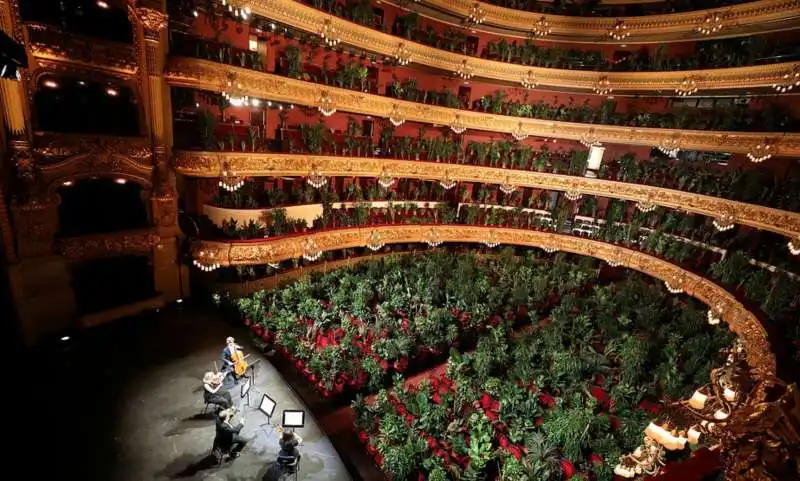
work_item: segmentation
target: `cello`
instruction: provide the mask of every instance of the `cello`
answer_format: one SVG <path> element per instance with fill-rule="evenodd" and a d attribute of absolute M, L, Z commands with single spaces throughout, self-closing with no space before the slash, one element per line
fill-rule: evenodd
<path fill-rule="evenodd" d="M 249 366 L 245 356 L 243 352 L 238 345 L 234 345 L 231 354 L 231 360 L 233 363 L 233 371 L 236 377 L 240 377 L 244 375 L 247 370 Z"/>

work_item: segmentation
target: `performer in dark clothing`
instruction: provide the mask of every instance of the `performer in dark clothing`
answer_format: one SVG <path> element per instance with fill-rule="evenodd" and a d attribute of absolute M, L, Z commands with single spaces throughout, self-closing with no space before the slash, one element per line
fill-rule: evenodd
<path fill-rule="evenodd" d="M 294 432 L 284 431 L 282 427 L 278 430 L 282 433 L 279 442 L 280 451 L 279 452 L 279 457 L 294 457 L 295 463 L 300 460 L 300 455 L 297 446 L 302 443 L 302 438 Z"/>
<path fill-rule="evenodd" d="M 236 458 L 247 443 L 239 434 L 244 425 L 244 418 L 234 425 L 230 422 L 236 411 L 234 407 L 219 412 L 216 422 L 216 433 L 213 448 L 214 455 L 220 460 L 224 454 L 228 454 L 230 459 Z"/>
<path fill-rule="evenodd" d="M 208 372 L 204 375 L 203 384 L 204 382 L 204 402 L 215 404 L 224 409 L 229 409 L 232 405 L 232 399 L 230 393 L 224 388 L 223 383 L 226 373 L 222 372 L 218 373 Z"/>
<path fill-rule="evenodd" d="M 234 367 L 233 354 L 237 347 L 235 341 L 233 337 L 228 337 L 226 340 L 226 347 L 222 350 L 221 367 L 221 371 L 227 372 L 229 371 L 233 371 Z"/>

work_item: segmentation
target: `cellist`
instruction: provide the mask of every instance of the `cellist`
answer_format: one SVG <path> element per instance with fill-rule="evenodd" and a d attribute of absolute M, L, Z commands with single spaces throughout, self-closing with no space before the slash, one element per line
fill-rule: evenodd
<path fill-rule="evenodd" d="M 233 373 L 235 378 L 237 379 L 243 375 L 246 370 L 247 366 L 240 346 L 236 344 L 233 337 L 228 337 L 226 340 L 226 346 L 223 351 L 222 356 L 222 371 Z"/>

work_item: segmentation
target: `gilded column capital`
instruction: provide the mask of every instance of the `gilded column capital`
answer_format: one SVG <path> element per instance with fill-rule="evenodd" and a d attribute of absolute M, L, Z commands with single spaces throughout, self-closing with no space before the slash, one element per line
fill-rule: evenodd
<path fill-rule="evenodd" d="M 33 182 L 35 179 L 35 166 L 33 154 L 33 151 L 29 142 L 24 140 L 12 140 L 10 143 L 11 157 L 15 167 L 18 177 L 22 180 L 27 183 Z"/>
<path fill-rule="evenodd" d="M 161 33 L 166 29 L 168 22 L 168 15 L 151 8 L 138 7 L 140 8 L 129 8 L 129 16 L 133 17 L 132 20 L 141 24 L 143 29 L 144 36 L 146 40 L 159 41 Z"/>

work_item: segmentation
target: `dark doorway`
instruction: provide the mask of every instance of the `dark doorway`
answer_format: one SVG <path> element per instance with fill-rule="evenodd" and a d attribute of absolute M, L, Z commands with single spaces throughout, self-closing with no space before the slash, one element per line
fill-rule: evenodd
<path fill-rule="evenodd" d="M 59 190 L 61 201 L 59 208 L 60 237 L 70 237 L 143 228 L 148 227 L 148 217 L 145 202 L 141 197 L 142 186 L 124 179 L 96 178 L 65 183 Z"/>

